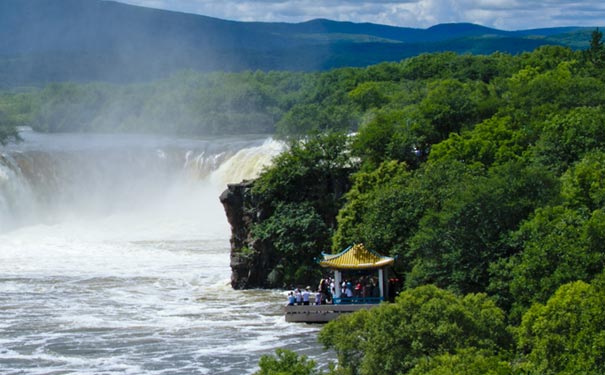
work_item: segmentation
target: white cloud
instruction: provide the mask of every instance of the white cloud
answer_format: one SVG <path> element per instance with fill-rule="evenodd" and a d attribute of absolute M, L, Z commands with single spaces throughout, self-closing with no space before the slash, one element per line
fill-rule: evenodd
<path fill-rule="evenodd" d="M 318 18 L 324 18 L 342 21 L 369 22 L 407 27 L 420 27 L 425 28 L 439 23 L 462 22 L 470 22 L 508 30 L 563 26 L 602 26 L 605 19 L 605 3 L 588 0 L 434 0 L 295 0 L 122 0 L 118 0 L 129 4 L 205 15 L 225 19 L 245 21 L 284 22 L 300 22 Z"/>

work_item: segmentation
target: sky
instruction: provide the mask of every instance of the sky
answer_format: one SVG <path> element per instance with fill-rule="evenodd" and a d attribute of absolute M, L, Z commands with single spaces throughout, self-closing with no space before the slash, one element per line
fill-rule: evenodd
<path fill-rule="evenodd" d="M 228 20 L 272 22 L 302 22 L 313 19 L 322 18 L 340 21 L 367 22 L 405 27 L 426 28 L 440 23 L 469 22 L 505 30 L 517 30 L 547 27 L 570 26 L 605 26 L 605 0 L 546 0 L 542 1 L 528 0 L 344 0 L 158 0 L 117 0 L 120 2 L 142 6 L 204 15 Z"/>

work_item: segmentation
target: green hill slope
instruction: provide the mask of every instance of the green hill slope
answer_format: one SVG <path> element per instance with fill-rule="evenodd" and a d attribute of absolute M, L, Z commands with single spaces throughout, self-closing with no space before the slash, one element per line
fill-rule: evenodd
<path fill-rule="evenodd" d="M 315 20 L 297 24 L 279 23 L 237 22 L 196 15 L 152 9 L 99 0 L 3 0 L 0 4 L 0 87 L 36 85 L 59 81 L 97 81 L 130 82 L 160 78 L 182 69 L 205 71 L 282 70 L 313 71 L 345 66 L 365 66 L 383 61 L 395 61 L 424 52 L 451 50 L 461 53 L 521 52 L 531 50 L 542 44 L 562 44 L 577 48 L 580 41 L 587 40 L 582 33 L 591 31 L 575 27 L 508 32 L 471 24 L 444 24 L 425 29 L 406 28 L 372 24 Z"/>

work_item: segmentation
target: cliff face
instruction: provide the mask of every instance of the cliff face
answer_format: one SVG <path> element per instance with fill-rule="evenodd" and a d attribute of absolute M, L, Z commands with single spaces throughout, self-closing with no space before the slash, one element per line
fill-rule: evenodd
<path fill-rule="evenodd" d="M 308 285 L 321 277 L 321 271 L 314 259 L 330 247 L 330 234 L 336 227 L 336 216 L 342 204 L 342 196 L 350 187 L 350 169 L 339 167 L 323 173 L 309 173 L 295 182 L 295 186 L 304 186 L 305 189 L 284 187 L 277 193 L 263 197 L 252 193 L 252 189 L 257 180 L 228 185 L 227 189 L 221 194 L 220 199 L 231 227 L 231 250 L 230 259 L 232 288 L 237 289 L 264 288 L 282 288 L 296 284 Z M 267 236 L 265 231 L 259 240 L 252 232 L 257 224 L 266 224 L 267 220 L 277 218 L 285 221 L 279 222 L 280 229 L 273 228 L 273 232 Z M 282 244 L 287 241 L 299 252 L 298 256 L 286 255 L 285 250 L 278 251 L 275 244 Z M 286 214 L 276 214 L 276 207 L 285 202 L 296 208 L 309 208 L 309 204 L 314 204 L 310 210 L 298 210 L 289 208 Z M 323 221 L 321 225 L 306 226 L 314 220 Z"/>
<path fill-rule="evenodd" d="M 268 288 L 280 287 L 276 285 L 271 271 L 275 268 L 276 262 L 275 250 L 270 245 L 254 239 L 251 234 L 252 226 L 263 219 L 264 209 L 254 202 L 250 191 L 253 184 L 252 180 L 230 185 L 220 196 L 220 200 L 224 207 L 228 221 L 231 226 L 231 248 L 230 263 L 232 271 L 231 280 L 233 289 Z"/>

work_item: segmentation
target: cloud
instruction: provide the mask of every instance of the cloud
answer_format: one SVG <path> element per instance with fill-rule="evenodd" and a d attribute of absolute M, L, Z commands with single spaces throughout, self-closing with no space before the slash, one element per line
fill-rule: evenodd
<path fill-rule="evenodd" d="M 300 0 L 293 1 L 288 0 L 120 0 L 121 2 L 143 6 L 205 15 L 230 20 L 276 22 L 301 22 L 317 18 L 324 18 L 341 21 L 368 22 L 407 27 L 429 27 L 439 23 L 468 22 L 509 30 L 564 26 L 601 26 L 605 17 L 605 3 L 588 0 L 432 0 Z"/>

